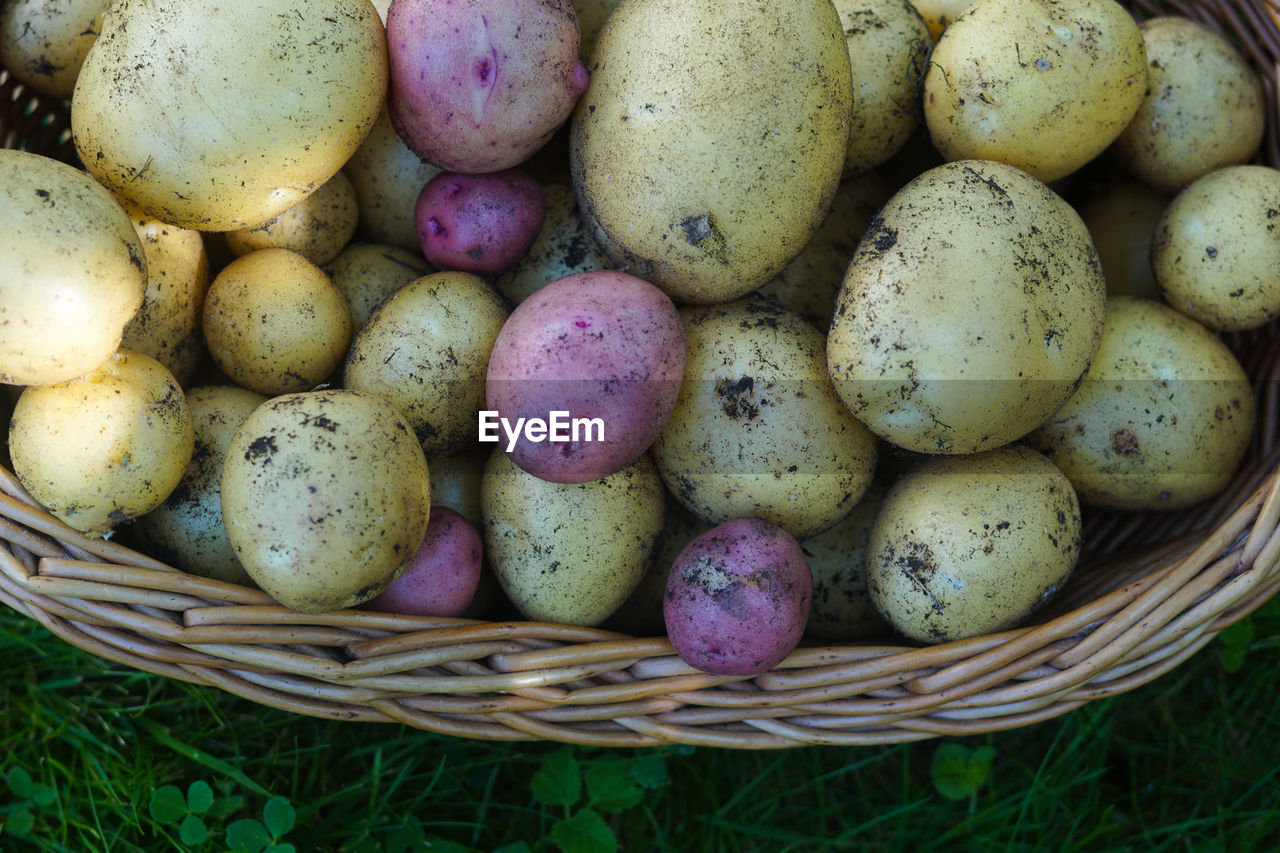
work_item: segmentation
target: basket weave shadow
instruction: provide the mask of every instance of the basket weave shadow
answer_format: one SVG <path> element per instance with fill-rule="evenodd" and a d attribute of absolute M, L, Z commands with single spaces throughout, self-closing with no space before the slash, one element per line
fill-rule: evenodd
<path fill-rule="evenodd" d="M 468 739 L 539 739 L 616 747 L 679 743 L 741 748 L 886 743 L 1014 728 L 1060 715 L 1093 700 L 1129 691 L 1176 666 L 1280 589 L 1280 339 L 1271 328 L 1230 338 L 1258 392 L 1258 425 L 1246 462 L 1228 491 L 1210 504 L 1168 515 L 1096 514 L 1086 517 L 1086 553 L 1064 596 L 1031 627 L 925 648 L 896 644 L 804 645 L 772 671 L 752 679 L 708 676 L 681 663 L 666 640 L 554 624 L 409 617 L 352 611 L 307 616 L 284 609 L 258 591 L 185 574 L 116 543 L 87 540 L 37 507 L 7 468 L 0 464 L 0 599 L 67 641 L 102 658 L 189 682 L 214 686 L 265 705 L 303 714 L 357 721 L 388 721 Z M 1275 79 L 1280 43 L 1269 0 L 1187 3 L 1138 0 L 1138 14 L 1179 12 L 1233 33 L 1267 85 L 1269 128 L 1260 160 L 1279 166 Z M 74 158 L 67 136 L 66 104 L 37 99 L 0 75 L 0 144 Z"/>

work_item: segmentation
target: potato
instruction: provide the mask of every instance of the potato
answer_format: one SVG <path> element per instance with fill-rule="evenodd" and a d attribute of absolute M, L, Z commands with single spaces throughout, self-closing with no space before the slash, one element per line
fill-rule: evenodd
<path fill-rule="evenodd" d="M 675 559 L 664 596 L 664 620 L 672 646 L 686 664 L 717 675 L 754 676 L 773 668 L 795 649 L 801 638 L 809 611 L 812 583 L 805 557 L 795 538 L 779 527 L 754 517 L 730 520 L 695 538 Z"/>
<path fill-rule="evenodd" d="M 348 246 L 324 268 L 331 280 L 347 301 L 352 320 L 353 330 L 357 331 L 364 326 L 374 309 L 395 292 L 412 281 L 430 274 L 435 271 L 417 251 L 412 252 L 395 246 L 371 243 L 355 243 Z"/>
<path fill-rule="evenodd" d="M 178 484 L 194 450 L 194 434 L 191 416 L 181 388 L 168 370 L 150 357 L 121 348 L 96 370 L 70 381 L 27 387 L 18 400 L 10 423 L 9 445 L 14 471 L 24 488 L 53 515 L 91 538 L 108 537 L 118 524 L 157 508 Z"/>
<path fill-rule="evenodd" d="M 1157 302 L 1118 296 L 1110 301 L 1102 342 L 1084 383 L 1051 420 L 1028 437 L 1028 443 L 1045 453 L 1066 474 L 1085 503 L 1114 510 L 1167 509 L 1189 506 L 1221 492 L 1229 483 L 1249 446 L 1256 406 L 1248 376 L 1226 345 L 1196 322 Z"/>
<path fill-rule="evenodd" d="M 860 174 L 881 164 L 898 151 L 922 122 L 923 79 L 928 57 L 934 41 L 924 20 L 908 0 L 836 0 L 835 5 L 841 17 L 853 74 L 854 91 L 850 134 L 843 171 L 845 177 Z"/>
<path fill-rule="evenodd" d="M 306 198 L 270 219 L 253 227 L 226 232 L 229 248 L 238 256 L 263 248 L 282 248 L 294 250 L 316 265 L 325 265 L 334 259 L 346 246 L 355 234 L 359 215 L 354 187 L 344 173 L 338 172 Z"/>
<path fill-rule="evenodd" d="M 126 212 L 108 191 L 73 167 L 39 154 L 0 148 L 0 257 L 6 259 L 0 270 L 0 382 L 17 385 L 58 383 L 89 373 L 107 361 L 120 345 L 123 330 L 143 302 L 148 277 L 144 250 Z"/>
<path fill-rule="evenodd" d="M 221 495 L 221 476 L 227 450 L 236 431 L 243 422 L 268 397 L 246 389 L 225 385 L 194 387 L 185 394 L 194 426 L 194 451 L 179 483 L 160 506 L 135 520 L 132 527 L 156 556 L 187 572 L 233 583 L 251 585 L 252 581 L 241 565 L 227 536 L 222 518 Z"/>
<path fill-rule="evenodd" d="M 1148 90 L 1136 114 L 1114 145 L 1115 159 L 1139 179 L 1164 192 L 1173 193 L 1213 170 L 1247 162 L 1262 143 L 1266 123 L 1263 91 L 1255 71 L 1231 42 L 1204 24 L 1177 16 L 1149 18 L 1140 25 L 1148 61 Z"/>
<path fill-rule="evenodd" d="M 890 624 L 909 639 L 927 643 L 945 642 L 1002 631 L 1015 626 L 1059 591 L 1075 566 L 1081 546 L 1081 519 L 1077 497 L 1066 477 L 1043 456 L 1026 447 L 1015 445 L 978 454 L 930 459 L 899 480 L 890 490 L 873 526 L 867 550 L 867 580 L 872 602 Z"/>
<path fill-rule="evenodd" d="M 546 212 L 546 202 L 542 189 L 532 177 L 516 168 L 477 176 L 445 171 L 431 179 L 423 189 L 416 202 L 415 215 L 421 248 L 427 260 L 438 268 L 493 275 L 509 270 L 525 255 L 540 231 Z"/>
<path fill-rule="evenodd" d="M 551 282 L 573 274 L 611 268 L 611 263 L 590 233 L 583 219 L 572 187 L 561 184 L 543 186 L 546 213 L 539 233 L 522 259 L 512 268 L 496 276 L 495 285 L 513 304 L 518 304 L 538 289 Z"/>
<path fill-rule="evenodd" d="M 480 533 L 457 513 L 443 507 L 433 506 L 425 538 L 408 565 L 391 584 L 365 605 L 367 609 L 394 613 L 450 617 L 463 615 L 470 607 L 480 579 L 483 547 Z"/>
<path fill-rule="evenodd" d="M 50 98 L 63 99 L 71 97 L 81 66 L 101 27 L 102 15 L 110 0 L 8 0 L 0 4 L 0 67 L 9 71 L 15 79 L 33 91 Z"/>
<path fill-rule="evenodd" d="M 121 346 L 152 356 L 166 367 L 182 385 L 186 385 L 194 375 L 204 351 L 201 324 L 203 304 L 210 281 L 209 261 L 203 238 L 199 232 L 167 225 L 140 215 L 133 215 L 131 220 L 144 252 L 147 272 L 147 285 L 142 305 L 123 331 Z"/>
<path fill-rule="evenodd" d="M 1083 377 L 1099 341 L 1105 316 L 1105 285 L 1096 251 L 1080 216 L 1046 186 L 1015 167 L 988 161 L 957 161 L 932 169 L 904 187 L 887 203 L 862 240 L 846 275 L 828 339 L 828 366 L 836 391 L 855 416 L 879 436 L 903 448 L 924 453 L 968 453 L 998 447 L 1032 431 L 1063 404 Z"/>
<path fill-rule="evenodd" d="M 688 337 L 688 364 L 674 410 L 653 447 L 652 455 L 668 488 L 688 510 L 711 522 L 722 523 L 738 517 L 758 516 L 801 538 L 831 527 L 851 511 L 871 481 L 876 456 L 875 437 L 841 405 L 825 372 L 823 335 L 797 315 L 764 298 L 750 297 L 721 305 L 681 310 Z"/>
<path fill-rule="evenodd" d="M 1238 331 L 1259 327 L 1280 315 L 1280 239 L 1280 170 L 1259 164 L 1224 167 L 1194 181 L 1175 197 L 1158 220 L 1150 250 L 1154 275 L 1169 305 L 1216 331 Z"/>
<path fill-rule="evenodd" d="M 414 203 L 423 186 L 442 169 L 424 161 L 405 145 L 396 132 L 384 106 L 367 137 L 343 168 L 355 190 L 360 216 L 356 232 L 369 242 L 390 245 L 416 253 L 421 252 L 414 217 Z"/>
<path fill-rule="evenodd" d="M 802 539 L 799 543 L 808 563 L 813 585 L 812 600 L 805 628 L 805 636 L 828 641 L 847 641 L 867 638 L 884 630 L 886 626 L 871 600 L 867 585 L 866 553 L 870 533 L 887 491 L 886 486 L 873 482 L 851 513 L 828 530 Z"/>
<path fill-rule="evenodd" d="M 485 403 L 485 380 L 491 351 L 508 315 L 495 291 L 478 276 L 461 272 L 441 272 L 420 278 L 403 287 L 379 306 L 351 343 L 343 370 L 343 386 L 381 395 L 393 403 L 410 424 L 428 456 L 453 454 L 474 445 L 477 435 L 477 415 Z"/>
<path fill-rule="evenodd" d="M 241 386 L 270 395 L 310 389 L 325 381 L 341 364 L 352 336 L 350 311 L 343 296 L 319 268 L 291 249 L 259 249 L 232 262 L 216 276 L 207 293 L 201 324 L 210 355 L 219 369 Z"/>
<path fill-rule="evenodd" d="M 253 580 L 279 603 L 301 612 L 312 613 L 354 606 L 372 598 L 393 581 L 421 546 L 429 523 L 430 489 L 427 462 L 407 423 L 390 402 L 370 393 L 338 389 L 285 394 L 272 398 L 252 412 L 236 432 L 228 449 L 220 483 L 225 530 L 242 564 Z"/>
<path fill-rule="evenodd" d="M 479 445 L 462 452 L 446 456 L 428 456 L 433 504 L 453 510 L 479 530 L 483 525 L 482 515 L 481 482 L 484 468 L 490 454 L 490 449 Z"/>
<path fill-rule="evenodd" d="M 584 62 L 588 61 L 600 30 L 609 16 L 619 4 L 620 0 L 573 0 L 578 19 L 581 38 L 580 55 Z"/>
<path fill-rule="evenodd" d="M 116 0 L 104 15 L 101 33 L 85 61 L 72 98 L 71 126 L 76 149 L 87 169 L 108 188 L 153 219 L 184 227 L 220 231 L 256 226 L 301 201 L 336 173 L 365 139 L 383 103 L 387 80 L 387 49 L 383 25 L 368 0 L 229 0 L 219 3 L 156 4 L 150 0 Z"/>
<path fill-rule="evenodd" d="M 830 0 L 689 5 L 681 0 L 630 0 L 619 5 L 602 28 L 592 58 L 592 80 L 571 117 L 571 169 L 582 213 L 613 263 L 661 287 L 677 302 L 707 304 L 730 300 L 754 290 L 782 270 L 810 240 L 830 206 L 840 175 L 849 138 L 852 78 L 840 20 Z"/>
<path fill-rule="evenodd" d="M 686 352 L 685 332 L 674 304 L 662 291 L 638 277 L 619 272 L 601 271 L 573 275 L 547 285 L 515 309 L 497 337 L 489 361 L 485 391 L 489 418 L 480 422 L 482 441 L 498 441 L 515 464 L 537 477 L 563 483 L 579 483 L 604 478 L 634 463 L 652 444 L 672 411 L 685 372 Z"/>
<path fill-rule="evenodd" d="M 1099 255 L 1109 295 L 1124 295 L 1160 299 L 1161 294 L 1151 262 L 1151 244 L 1159 220 L 1172 197 L 1134 179 L 1117 177 L 1106 182 L 1099 191 L 1078 206 L 1078 212 L 1089 231 Z"/>
<path fill-rule="evenodd" d="M 933 51 L 925 81 L 924 116 L 933 141 L 946 160 L 987 159 L 1009 163 L 1048 183 L 1071 173 L 1104 151 L 1129 124 L 1144 97 L 1148 77 L 1143 40 L 1134 19 L 1115 0 L 1059 0 L 1049 3 L 1032 0 L 976 0 L 944 31 Z"/>
<path fill-rule="evenodd" d="M 511 0 L 462 0 L 442 4 L 429 0 L 399 0 L 388 12 L 387 25 L 391 74 L 387 103 L 391 121 L 405 143 L 422 157 L 446 170 L 470 173 L 497 172 L 519 164 L 547 142 L 564 121 L 587 83 L 587 71 L 578 59 L 580 41 L 576 13 L 571 0 L 541 0 L 537 3 L 522 3 Z"/>
<path fill-rule="evenodd" d="M 972 0 L 910 0 L 913 6 L 926 22 L 932 37 L 936 41 L 949 24 L 957 17 L 971 4 Z"/>
<path fill-rule="evenodd" d="M 483 476 L 484 545 L 502 588 L 518 609 L 529 619 L 587 626 L 599 625 L 628 598 L 653 558 L 656 541 L 663 524 L 664 489 L 652 463 L 646 455 L 622 470 L 596 481 L 572 484 L 553 483 L 524 472 L 501 450 L 493 451 Z"/>

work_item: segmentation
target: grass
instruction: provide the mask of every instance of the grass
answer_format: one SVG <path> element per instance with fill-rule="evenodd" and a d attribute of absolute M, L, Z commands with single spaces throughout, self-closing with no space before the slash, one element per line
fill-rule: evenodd
<path fill-rule="evenodd" d="M 887 747 L 794 749 L 778 753 L 683 747 L 628 750 L 586 749 L 547 743 L 484 743 L 437 736 L 394 725 L 344 723 L 296 717 L 222 693 L 116 667 L 55 639 L 34 623 L 7 610 L 0 614 L 0 648 L 5 688 L 0 730 L 5 758 L 0 785 L 0 850 L 123 851 L 226 850 L 317 851 L 502 850 L 506 851 L 681 850 L 768 851 L 804 850 L 1271 851 L 1280 828 L 1280 612 L 1278 599 L 1171 673 L 1134 692 L 1088 705 L 1059 719 L 1008 732 Z"/>

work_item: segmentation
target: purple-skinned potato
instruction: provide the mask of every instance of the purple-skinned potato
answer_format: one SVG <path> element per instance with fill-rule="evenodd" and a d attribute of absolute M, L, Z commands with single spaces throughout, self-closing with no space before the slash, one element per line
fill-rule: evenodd
<path fill-rule="evenodd" d="M 547 210 L 545 194 L 536 180 L 520 170 L 510 169 L 501 172 L 475 175 L 444 171 L 428 181 L 420 193 L 415 206 L 415 221 L 423 256 L 438 268 L 494 275 L 512 268 L 526 255 L 541 229 Z"/>
<path fill-rule="evenodd" d="M 458 513 L 436 504 L 431 509 L 426 535 L 421 545 L 402 573 L 385 589 L 365 605 L 367 609 L 394 613 L 430 616 L 459 616 L 466 612 L 476 592 L 481 572 L 483 545 L 479 532 Z"/>

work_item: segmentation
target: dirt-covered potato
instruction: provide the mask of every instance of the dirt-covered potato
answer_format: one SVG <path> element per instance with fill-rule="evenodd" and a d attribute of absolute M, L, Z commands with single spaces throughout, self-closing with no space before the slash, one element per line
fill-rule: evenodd
<path fill-rule="evenodd" d="M 381 304 L 353 339 L 344 363 L 343 386 L 382 395 L 396 405 L 414 430 L 427 456 L 453 454 L 471 446 L 477 439 L 477 415 L 485 402 L 485 380 L 491 351 L 508 315 L 497 293 L 482 279 L 467 272 L 438 272 L 410 282 Z"/>
<path fill-rule="evenodd" d="M 1256 73 L 1234 45 L 1222 35 L 1203 24 L 1187 18 L 1172 16 L 1147 19 L 1140 25 L 1148 61 L 1148 89 L 1138 111 L 1114 145 L 1115 158 L 1136 177 L 1161 191 L 1173 193 L 1212 170 L 1247 162 L 1260 145 L 1265 129 L 1264 95 Z"/>
<path fill-rule="evenodd" d="M 295 250 L 316 265 L 325 265 L 334 259 L 347 245 L 356 231 L 359 215 L 354 187 L 345 173 L 339 171 L 306 198 L 268 220 L 253 227 L 226 232 L 227 245 L 238 256 L 263 248 L 283 248 Z"/>
<path fill-rule="evenodd" d="M 227 450 L 236 431 L 243 422 L 268 397 L 246 389 L 226 385 L 197 387 L 187 390 L 186 397 L 194 428 L 194 451 L 180 482 L 160 506 L 135 520 L 132 528 L 158 557 L 187 572 L 230 582 L 250 585 L 252 581 L 241 565 L 228 538 L 223 524 L 221 501 L 221 474 Z"/>
<path fill-rule="evenodd" d="M 1143 40 L 1133 17 L 1114 0 L 1058 0 L 1048 3 L 1031 0 L 975 0 L 943 33 L 933 51 L 925 81 L 924 118 L 936 146 L 947 160 L 988 159 L 1012 164 L 1047 182 L 1070 174 L 1105 150 L 1129 124 L 1146 92 L 1147 72 Z"/>
<path fill-rule="evenodd" d="M 912 4 L 925 21 L 934 40 L 938 39 L 947 26 L 971 4 L 972 0 L 911 0 Z"/>
<path fill-rule="evenodd" d="M 391 403 L 377 395 L 339 389 L 285 394 L 272 398 L 252 412 L 236 432 L 228 448 L 220 483 L 224 526 L 238 558 L 256 584 L 283 605 L 308 614 L 354 606 L 374 597 L 400 573 L 422 544 L 429 523 L 430 485 L 427 462 L 407 423 Z"/>
<path fill-rule="evenodd" d="M 859 176 L 841 182 L 831 209 L 804 250 L 775 277 L 759 289 L 760 293 L 798 313 L 822 331 L 829 328 L 837 297 L 850 261 L 860 240 L 877 211 L 890 198 L 890 192 L 875 172 L 867 172 Z"/>
<path fill-rule="evenodd" d="M 606 624 L 607 628 L 641 636 L 661 636 L 665 631 L 663 606 L 667 582 L 675 559 L 694 538 L 711 529 L 714 525 L 690 513 L 677 501 L 667 500 L 664 523 L 656 549 L 656 555 L 632 593 L 610 618 Z"/>
<path fill-rule="evenodd" d="M 101 32 L 85 60 L 72 97 L 71 126 L 77 153 L 95 178 L 150 217 L 178 226 L 219 231 L 256 226 L 299 202 L 335 174 L 363 142 L 383 104 L 387 81 L 387 45 L 383 25 L 369 0 L 228 0 L 218 3 L 161 4 L 145 0 L 115 0 L 104 15 Z"/>
<path fill-rule="evenodd" d="M 1186 507 L 1217 494 L 1230 482 L 1250 442 L 1255 409 L 1252 388 L 1244 370 L 1226 345 L 1196 322 L 1157 302 L 1117 296 L 1109 304 L 1105 331 L 1095 360 L 1079 389 L 1049 421 L 1027 438 L 1029 443 L 1049 456 L 1074 484 L 1082 502 L 1114 510 L 1168 509 Z"/>
<path fill-rule="evenodd" d="M 1280 170 L 1262 164 L 1224 167 L 1194 181 L 1175 197 L 1159 219 L 1150 248 L 1154 275 L 1169 305 L 1216 331 L 1238 331 L 1259 327 L 1280 315 L 1280 205 Z"/>
<path fill-rule="evenodd" d="M 675 407 L 651 451 L 668 489 L 692 512 L 716 524 L 747 515 L 765 519 L 802 538 L 830 527 L 850 512 L 870 483 L 876 459 L 875 437 L 840 404 L 825 373 L 823 335 L 798 315 L 765 298 L 750 297 L 716 306 L 681 310 L 688 337 L 688 354 L 685 375 Z"/>
<path fill-rule="evenodd" d="M 147 283 L 142 305 L 123 331 L 121 346 L 152 356 L 172 372 L 180 384 L 186 385 L 194 375 L 203 354 L 201 323 L 203 304 L 210 281 L 209 261 L 203 238 L 199 232 L 168 225 L 141 215 L 134 215 L 130 218 L 142 245 L 146 261 Z"/>
<path fill-rule="evenodd" d="M 1067 399 L 1085 373 L 1100 337 L 1105 316 L 1105 285 L 1096 251 L 1080 216 L 1046 186 L 1015 167 L 988 161 L 957 161 L 934 168 L 907 185 L 889 201 L 867 231 L 849 267 L 828 339 L 828 367 L 837 392 L 853 414 L 874 432 L 902 448 L 927 453 L 968 453 L 998 447 L 1026 434 L 1048 418 Z"/>
<path fill-rule="evenodd" d="M 348 246 L 324 268 L 334 284 L 346 299 L 351 313 L 353 330 L 357 331 L 364 326 L 374 309 L 395 292 L 415 279 L 431 274 L 435 271 L 417 251 L 413 252 L 394 246 L 370 243 L 355 243 Z"/>
<path fill-rule="evenodd" d="M 1159 220 L 1173 197 L 1135 179 L 1119 177 L 1109 181 L 1096 193 L 1080 204 L 1077 209 L 1095 244 L 1105 277 L 1108 295 L 1124 295 L 1160 299 L 1160 291 L 1151 262 L 1151 245 Z"/>
<path fill-rule="evenodd" d="M 23 151 L 0 148 L 0 274 L 0 382 L 20 385 L 62 382 L 89 373 L 107 361 L 120 345 L 123 329 L 141 306 L 146 289 L 147 271 L 144 250 L 126 212 L 110 193 L 80 171 L 54 159 Z"/>
<path fill-rule="evenodd" d="M 852 80 L 841 22 L 830 0 L 792 0 L 786 3 L 702 4 L 692 7 L 683 0 L 636 0 L 619 5 L 602 28 L 591 60 L 592 80 L 572 115 L 570 154 L 573 180 L 583 215 L 614 262 L 664 289 L 677 302 L 708 304 L 740 297 L 768 281 L 802 250 L 828 210 L 840 176 L 849 137 Z"/>
<path fill-rule="evenodd" d="M 63 382 L 27 387 L 18 400 L 10 423 L 9 445 L 14 471 L 21 483 L 51 514 L 90 537 L 106 537 L 121 523 L 157 508 L 178 484 L 194 450 L 194 433 L 191 415 L 182 390 L 170 372 L 151 357 L 121 348 L 98 368 L 81 377 Z"/>
<path fill-rule="evenodd" d="M 524 257 L 512 268 L 496 278 L 495 285 L 513 304 L 518 304 L 538 289 L 551 282 L 573 274 L 612 268 L 612 264 L 589 231 L 577 206 L 577 199 L 572 187 L 560 183 L 543 187 L 547 209 L 540 231 Z"/>
<path fill-rule="evenodd" d="M 268 395 L 307 390 L 325 381 L 341 364 L 352 336 L 352 322 L 346 300 L 321 269 L 291 249 L 259 249 L 232 262 L 215 277 L 206 295 L 201 324 L 208 350 L 217 367 L 237 384 Z"/>
<path fill-rule="evenodd" d="M 82 64 L 100 29 L 102 15 L 110 0 L 6 0 L 0 3 L 0 68 L 6 69 L 23 85 L 44 96 L 59 99 L 70 98 Z"/>
<path fill-rule="evenodd" d="M 423 188 L 415 204 L 415 216 L 421 249 L 428 261 L 438 268 L 466 271 L 483 275 L 495 275 L 514 267 L 529 249 L 541 229 L 546 212 L 546 201 L 542 188 L 534 178 L 519 168 L 476 175 L 445 171 L 434 177 Z"/>
<path fill-rule="evenodd" d="M 433 505 L 443 506 L 456 512 L 479 530 L 483 525 L 482 515 L 481 482 L 484 468 L 490 454 L 490 449 L 477 445 L 476 447 L 454 455 L 428 457 L 431 482 Z"/>
<path fill-rule="evenodd" d="M 463 615 L 471 605 L 481 576 L 483 543 L 478 530 L 456 513 L 444 507 L 433 506 L 425 538 L 406 568 L 378 595 L 365 604 L 367 609 L 394 613 L 453 617 Z"/>
<path fill-rule="evenodd" d="M 896 153 L 922 122 L 923 81 L 927 60 L 934 41 L 924 20 L 908 0 L 836 0 L 835 5 L 841 17 L 853 74 L 854 88 L 850 135 L 843 172 L 845 176 L 860 174 L 879 165 Z"/>
<path fill-rule="evenodd" d="M 846 641 L 866 638 L 885 630 L 885 623 L 872 603 L 867 586 L 866 553 L 871 530 L 887 491 L 884 485 L 874 481 L 851 513 L 830 529 L 800 540 L 812 577 L 813 595 L 805 630 L 806 636 L 827 641 Z"/>
<path fill-rule="evenodd" d="M 656 541 L 663 525 L 664 488 L 648 455 L 604 479 L 574 484 L 553 483 L 530 475 L 514 464 L 506 453 L 495 449 L 486 467 L 482 484 L 485 549 L 504 592 L 528 619 L 587 626 L 600 624 L 628 598 L 653 558 Z"/>
<path fill-rule="evenodd" d="M 364 239 L 373 243 L 390 245 L 417 253 L 420 249 L 414 217 L 414 207 L 417 196 L 428 181 L 442 170 L 438 167 L 425 161 L 405 145 L 396 132 L 384 106 L 367 137 L 343 168 L 355 190 L 360 215 L 356 232 Z"/>
<path fill-rule="evenodd" d="M 1081 518 L 1078 500 L 1067 477 L 1042 455 L 1021 445 L 971 455 L 930 459 L 897 481 L 888 493 L 873 527 L 867 550 L 867 580 L 872 601 L 889 624 L 913 640 L 932 644 L 988 634 L 1014 627 L 1059 591 L 1075 566 L 1081 546 Z"/>

